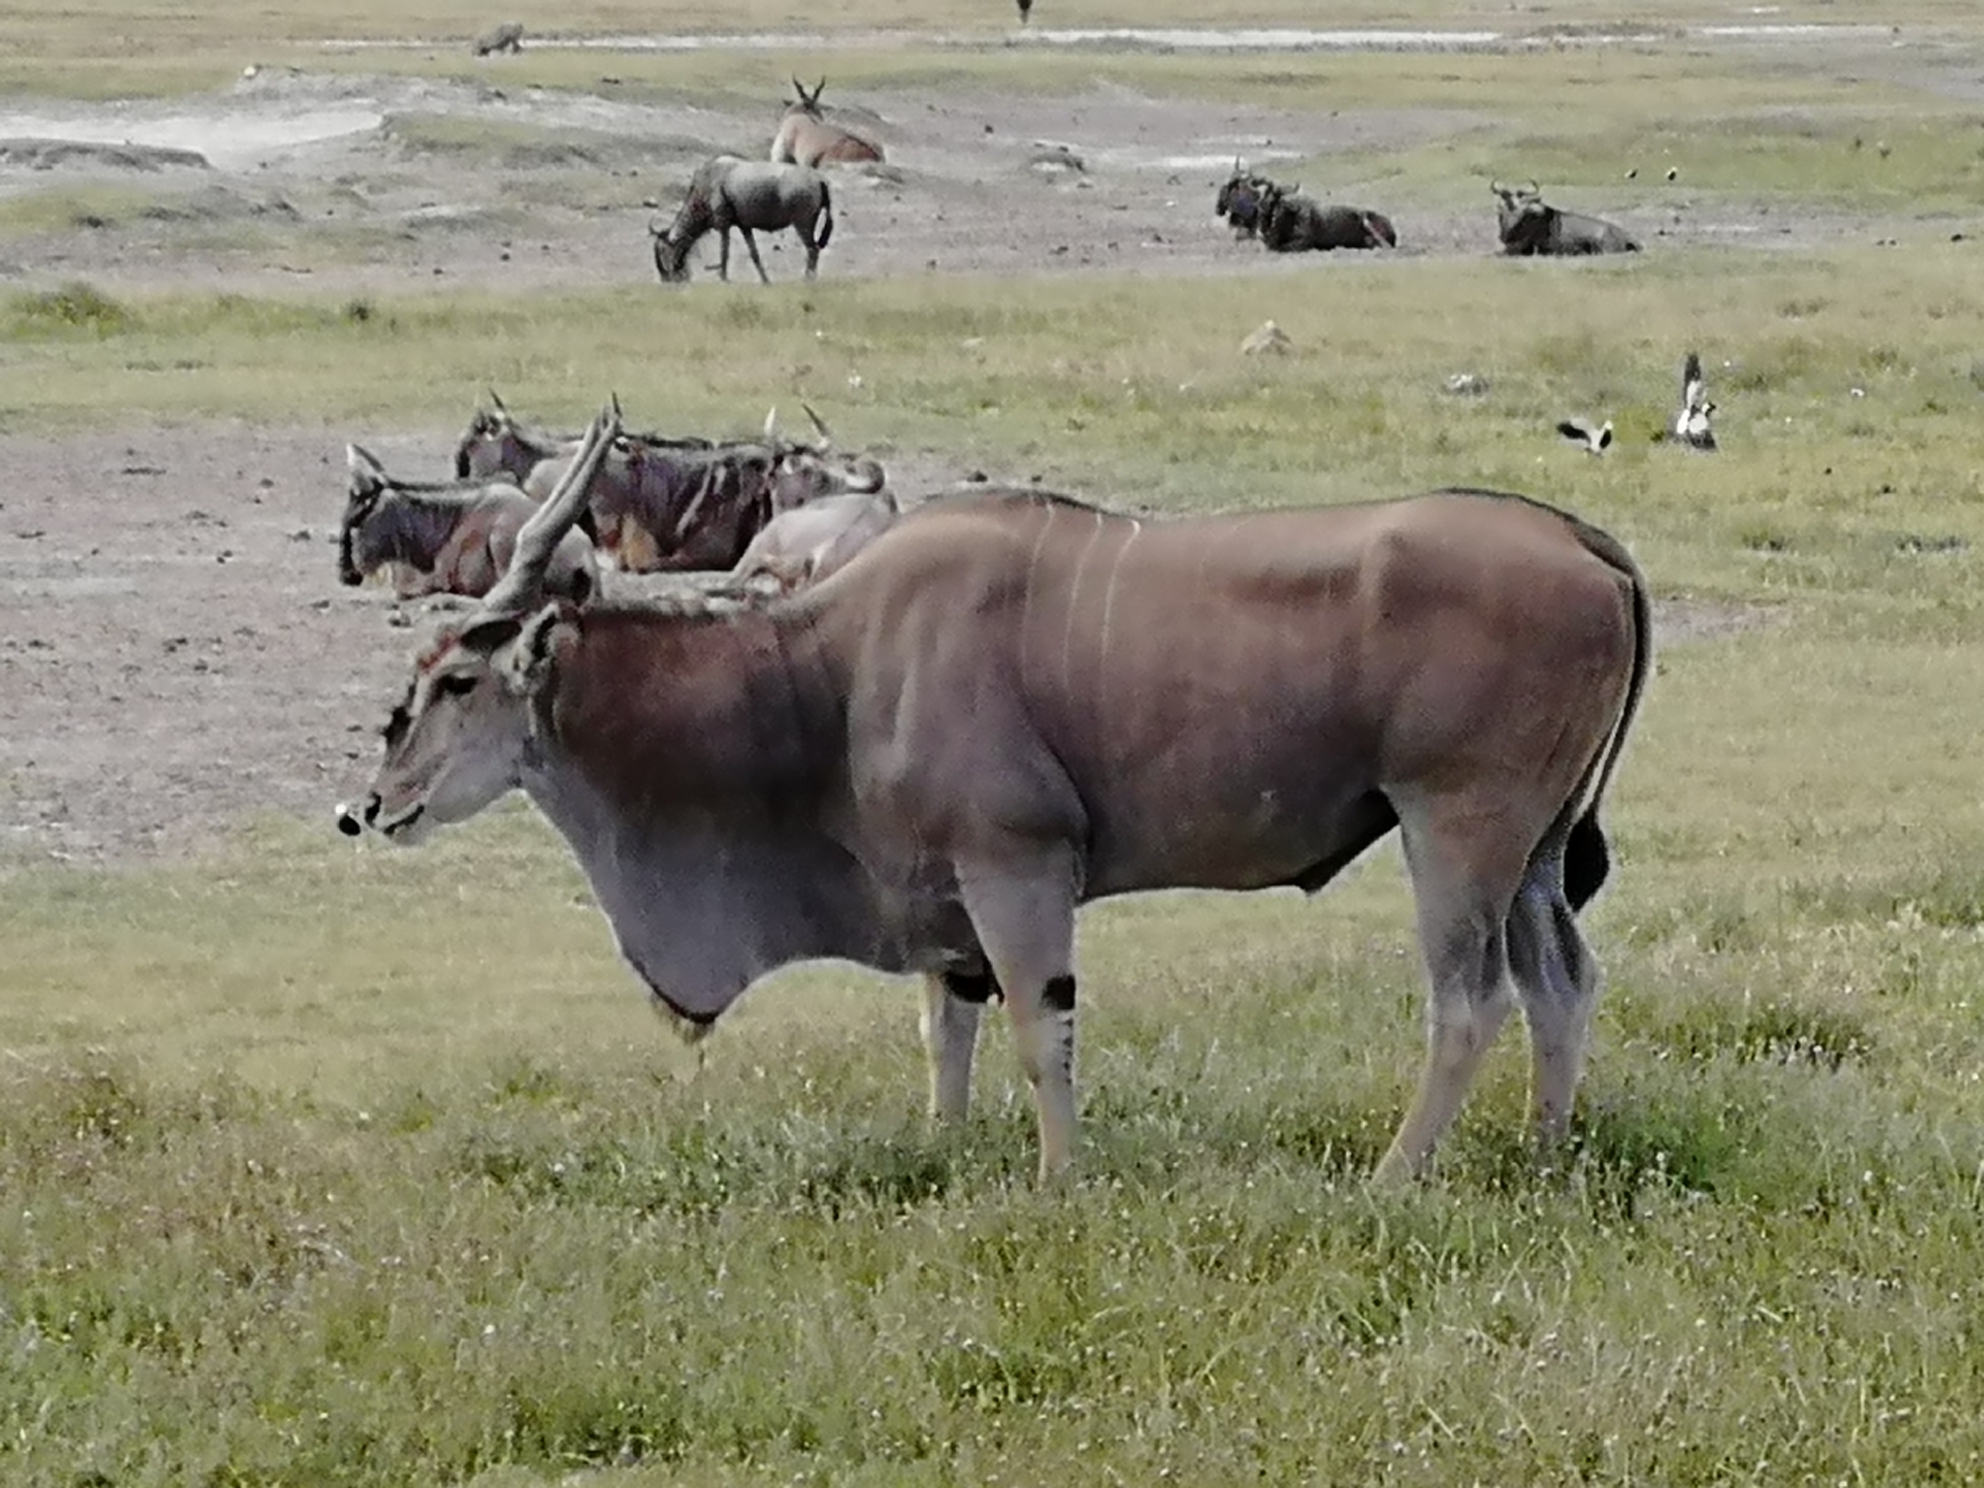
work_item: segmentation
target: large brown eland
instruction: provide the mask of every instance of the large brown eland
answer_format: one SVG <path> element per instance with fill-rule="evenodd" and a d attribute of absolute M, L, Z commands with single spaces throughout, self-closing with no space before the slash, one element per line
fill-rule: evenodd
<path fill-rule="evenodd" d="M 727 283 L 731 230 L 738 230 L 762 283 L 770 283 L 753 231 L 777 232 L 791 229 L 806 251 L 805 278 L 815 279 L 820 252 L 829 245 L 835 228 L 831 190 L 825 178 L 810 166 L 747 161 L 737 156 L 721 155 L 708 160 L 695 171 L 682 204 L 666 231 L 649 223 L 654 265 L 662 283 L 680 283 L 689 277 L 688 256 L 695 243 L 713 229 L 719 233 L 719 276 Z"/>
<path fill-rule="evenodd" d="M 816 167 L 824 163 L 855 163 L 884 161 L 882 147 L 826 119 L 818 100 L 826 82 L 824 78 L 809 92 L 796 77 L 792 78 L 796 98 L 787 104 L 770 148 L 769 160 Z"/>
<path fill-rule="evenodd" d="M 1574 916 L 1605 879 L 1609 859 L 1598 817 L 1649 673 L 1649 600 L 1641 574 L 1618 541 L 1571 516 L 1521 497 L 1457 490 L 1386 503 L 1161 521 L 1120 516 L 1031 489 L 993 488 L 921 504 L 830 579 L 764 606 L 721 615 L 545 602 L 539 573 L 586 492 L 576 479 L 520 537 L 513 566 L 476 614 L 430 647 L 385 727 L 384 756 L 359 814 L 339 808 L 339 827 L 411 846 L 520 788 L 569 842 L 628 962 L 685 1037 L 698 1038 L 758 979 L 792 962 L 828 957 L 926 978 L 924 1029 L 934 1115 L 963 1115 L 981 1004 L 1002 995 L 1037 1108 L 1042 1178 L 1069 1164 L 1075 1135 L 1073 931 L 1081 903 L 1161 887 L 1318 890 L 1394 827 L 1401 829 L 1430 985 L 1429 1046 L 1418 1091 L 1377 1173 L 1390 1181 L 1422 1170 L 1509 1011 L 1520 1002 L 1531 1033 L 1533 1121 L 1546 1152 L 1567 1130 L 1598 974 Z M 602 415 L 587 450 L 603 450 L 611 427 Z"/>
<path fill-rule="evenodd" d="M 1505 255 L 1513 256 L 1578 256 L 1642 251 L 1639 242 L 1617 225 L 1594 216 L 1561 210 L 1544 202 L 1534 180 L 1526 187 L 1509 188 L 1491 180 L 1490 189 L 1497 198 L 1498 237 Z"/>
<path fill-rule="evenodd" d="M 347 500 L 340 528 L 337 568 L 341 582 L 355 587 L 388 565 L 394 569 L 396 593 L 403 599 L 443 592 L 481 598 L 509 567 L 519 532 L 539 505 L 506 479 L 477 477 L 448 483 L 423 483 L 394 478 L 364 447 L 348 444 Z M 566 531 L 553 551 L 543 582 L 546 594 L 584 604 L 599 594 L 600 581 L 592 545 L 579 530 Z"/>

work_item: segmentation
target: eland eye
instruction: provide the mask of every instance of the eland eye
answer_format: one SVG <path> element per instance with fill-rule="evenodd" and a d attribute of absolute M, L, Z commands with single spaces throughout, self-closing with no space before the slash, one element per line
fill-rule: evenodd
<path fill-rule="evenodd" d="M 455 673 L 440 678 L 436 685 L 443 694 L 456 697 L 465 696 L 474 690 L 478 682 L 474 676 L 461 673 Z"/>

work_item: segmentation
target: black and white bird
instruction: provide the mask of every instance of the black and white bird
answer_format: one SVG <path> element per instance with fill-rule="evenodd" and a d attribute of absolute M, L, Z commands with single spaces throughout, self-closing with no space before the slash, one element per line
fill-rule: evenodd
<path fill-rule="evenodd" d="M 1685 358 L 1682 373 L 1681 407 L 1677 413 L 1672 428 L 1672 438 L 1696 450 L 1713 451 L 1719 448 L 1710 422 L 1716 406 L 1709 400 L 1698 354 L 1691 350 Z"/>
<path fill-rule="evenodd" d="M 1558 422 L 1557 431 L 1567 439 L 1580 443 L 1588 453 L 1595 455 L 1602 454 L 1611 444 L 1613 437 L 1613 423 L 1608 419 L 1601 425 L 1595 427 L 1586 421 L 1578 419 L 1569 419 Z"/>

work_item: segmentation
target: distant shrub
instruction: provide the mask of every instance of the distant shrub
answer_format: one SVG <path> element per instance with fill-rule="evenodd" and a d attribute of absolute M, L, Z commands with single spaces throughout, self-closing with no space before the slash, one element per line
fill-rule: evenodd
<path fill-rule="evenodd" d="M 10 307 L 9 319 L 16 333 L 68 329 L 85 329 L 104 336 L 115 334 L 131 327 L 135 320 L 129 309 L 85 281 L 73 281 L 56 289 L 18 296 Z"/>

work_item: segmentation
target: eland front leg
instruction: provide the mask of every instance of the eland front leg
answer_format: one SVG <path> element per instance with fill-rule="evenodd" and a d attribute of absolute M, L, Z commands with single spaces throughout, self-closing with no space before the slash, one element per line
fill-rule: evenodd
<path fill-rule="evenodd" d="M 932 1119 L 944 1123 L 960 1122 L 968 1112 L 973 1058 L 982 1007 L 999 989 L 989 971 L 973 972 L 947 972 L 925 976 L 925 1003 L 921 1023 L 929 1074 L 929 1113 Z"/>

